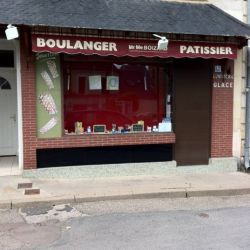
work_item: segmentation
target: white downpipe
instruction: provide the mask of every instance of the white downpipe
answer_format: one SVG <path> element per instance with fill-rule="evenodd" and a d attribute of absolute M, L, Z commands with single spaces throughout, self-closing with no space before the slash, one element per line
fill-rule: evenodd
<path fill-rule="evenodd" d="M 250 138 L 250 41 L 248 38 L 247 55 L 247 66 L 246 70 L 247 74 L 246 91 L 246 112 L 245 131 L 245 136 L 244 155 L 244 163 L 245 169 L 248 171 L 250 169 L 249 158 Z M 247 12 L 248 14 L 247 23 L 250 24 L 250 1 L 247 1 Z"/>
<path fill-rule="evenodd" d="M 247 55 L 247 73 L 246 92 L 246 113 L 245 132 L 245 138 L 244 157 L 244 165 L 247 171 L 250 167 L 249 161 L 249 157 L 250 141 L 250 40 L 248 40 Z"/>

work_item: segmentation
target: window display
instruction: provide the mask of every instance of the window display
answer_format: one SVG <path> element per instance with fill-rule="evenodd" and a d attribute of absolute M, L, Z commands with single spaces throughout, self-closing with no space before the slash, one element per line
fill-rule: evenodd
<path fill-rule="evenodd" d="M 61 109 L 62 111 L 61 104 L 62 99 L 61 92 L 61 68 L 60 59 L 59 55 L 47 53 L 37 53 L 36 56 L 36 116 L 37 134 L 38 138 L 52 138 L 61 137 L 62 133 L 62 124 L 61 120 L 62 118 Z M 74 126 L 74 122 L 72 125 Z"/>
<path fill-rule="evenodd" d="M 94 125 L 93 128 L 93 133 L 105 133 L 106 131 L 106 125 Z"/>
<path fill-rule="evenodd" d="M 126 62 L 116 62 L 115 59 L 111 60 L 103 60 L 101 61 L 73 61 L 65 61 L 63 70 L 64 78 L 64 123 L 65 133 L 75 134 L 75 122 L 81 122 L 83 133 L 95 133 L 100 128 L 102 133 L 146 132 L 158 130 L 159 123 L 164 123 L 167 117 L 171 115 L 170 98 L 170 93 L 167 93 L 169 88 L 169 80 L 165 65 L 161 64 L 131 62 L 131 58 Z M 166 126 L 160 126 L 166 128 Z"/>
<path fill-rule="evenodd" d="M 94 76 L 90 76 L 88 77 L 89 83 L 89 90 L 101 90 L 102 88 L 101 79 L 101 75 L 92 75 Z"/>
<path fill-rule="evenodd" d="M 119 77 L 117 76 L 107 76 L 106 85 L 106 89 L 109 90 L 119 90 Z"/>

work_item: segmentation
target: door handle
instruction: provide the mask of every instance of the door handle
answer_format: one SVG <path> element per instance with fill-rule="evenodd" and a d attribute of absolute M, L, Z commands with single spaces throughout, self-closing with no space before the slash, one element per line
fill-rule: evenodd
<path fill-rule="evenodd" d="M 16 115 L 15 114 L 11 116 L 10 117 L 11 120 L 12 118 L 15 123 L 16 121 Z"/>

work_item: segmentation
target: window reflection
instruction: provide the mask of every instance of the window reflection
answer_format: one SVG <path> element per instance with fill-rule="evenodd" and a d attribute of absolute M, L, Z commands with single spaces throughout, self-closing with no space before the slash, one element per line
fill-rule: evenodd
<path fill-rule="evenodd" d="M 0 78 L 0 88 L 4 90 L 10 90 L 11 89 L 11 85 L 10 84 L 5 78 L 1 77 Z"/>
<path fill-rule="evenodd" d="M 144 129 L 148 126 L 152 127 L 162 121 L 166 114 L 167 79 L 164 67 L 152 64 L 113 63 L 103 62 L 92 62 L 82 63 L 69 63 L 65 64 L 64 73 L 64 123 L 65 129 L 71 132 L 75 130 L 75 121 L 82 122 L 85 131 L 88 126 L 102 124 L 106 125 L 107 130 L 111 131 L 114 124 L 118 127 L 127 127 L 140 121 L 144 121 Z"/>

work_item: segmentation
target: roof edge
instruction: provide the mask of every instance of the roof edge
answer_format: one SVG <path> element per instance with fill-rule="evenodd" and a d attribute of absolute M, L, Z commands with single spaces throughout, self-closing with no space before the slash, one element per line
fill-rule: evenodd
<path fill-rule="evenodd" d="M 224 11 L 218 7 L 210 3 L 206 4 L 211 8 L 212 8 L 218 11 L 228 18 L 232 19 L 233 20 L 237 23 L 244 27 L 245 28 L 249 29 L 250 32 L 250 25 L 249 25 L 246 23 L 240 20 L 235 17 Z M 250 35 L 246 37 L 246 38 L 250 37 Z"/>
<path fill-rule="evenodd" d="M 173 2 L 187 4 L 191 4 L 189 3 L 194 4 L 211 4 L 207 1 L 209 0 L 186 0 L 184 3 L 183 0 L 159 0 L 162 2 Z"/>

